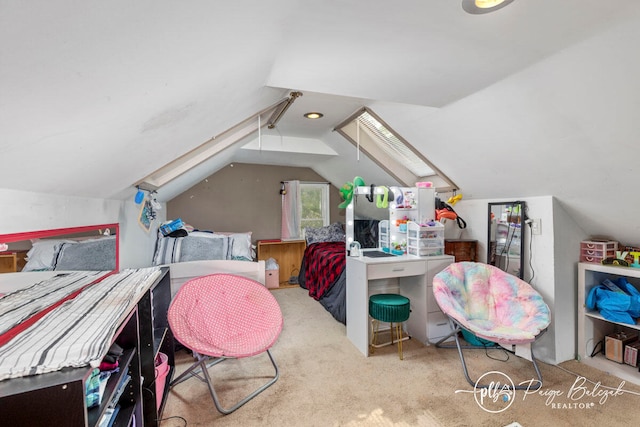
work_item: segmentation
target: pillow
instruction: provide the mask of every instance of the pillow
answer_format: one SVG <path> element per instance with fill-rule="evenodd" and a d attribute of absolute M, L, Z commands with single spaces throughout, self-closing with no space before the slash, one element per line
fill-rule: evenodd
<path fill-rule="evenodd" d="M 186 237 L 176 238 L 179 241 L 174 250 L 174 262 L 179 262 L 203 260 L 225 260 L 229 258 L 229 241 L 228 237 L 220 234 L 194 235 L 193 233 Z"/>
<path fill-rule="evenodd" d="M 32 271 L 38 271 L 53 270 L 55 259 L 62 244 L 67 243 L 71 243 L 75 242 L 70 240 L 50 239 L 32 240 L 32 248 L 27 253 L 26 257 L 27 261 L 22 270 L 23 272 Z"/>
<path fill-rule="evenodd" d="M 154 254 L 152 261 L 152 265 L 156 266 L 161 265 L 177 262 L 177 260 L 174 260 L 174 255 L 176 244 L 182 239 L 180 238 L 163 237 L 160 233 L 159 235 Z"/>
<path fill-rule="evenodd" d="M 163 237 L 159 236 L 156 245 L 154 256 L 152 261 L 153 265 L 162 265 L 180 262 L 202 260 L 223 260 L 230 259 L 229 240 L 229 236 L 222 234 L 216 234 L 209 232 L 194 231 L 187 236 L 174 238 L 170 237 Z"/>
<path fill-rule="evenodd" d="M 55 264 L 54 270 L 58 270 L 73 271 L 77 270 L 84 271 L 111 271 L 116 269 L 116 263 L 115 236 L 111 236 L 103 238 L 87 240 L 71 243 L 63 243 L 58 254 Z"/>
<path fill-rule="evenodd" d="M 309 227 L 305 228 L 305 238 L 308 246 L 314 243 L 327 242 L 344 242 L 346 237 L 342 226 L 343 225 L 337 222 L 324 227 L 316 228 Z"/>
<path fill-rule="evenodd" d="M 252 260 L 254 259 L 251 240 L 252 232 L 247 232 L 243 233 L 229 233 L 230 255 L 230 259 L 241 260 Z"/>

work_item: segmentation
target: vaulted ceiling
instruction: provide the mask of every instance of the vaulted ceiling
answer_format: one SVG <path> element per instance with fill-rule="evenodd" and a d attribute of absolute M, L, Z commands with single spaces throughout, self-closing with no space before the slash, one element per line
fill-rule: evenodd
<path fill-rule="evenodd" d="M 640 241 L 640 227 L 628 219 L 640 206 L 632 186 L 638 171 L 637 146 L 640 100 L 640 4 L 633 0 L 606 2 L 591 0 L 518 0 L 493 14 L 471 15 L 464 12 L 458 0 L 388 2 L 384 1 L 327 0 L 313 3 L 300 0 L 172 1 L 168 0 L 110 1 L 0 1 L 0 188 L 100 198 L 132 197 L 132 185 L 168 163 L 287 96 L 293 90 L 302 92 L 274 129 L 263 129 L 260 149 L 256 149 L 255 133 L 159 189 L 159 199 L 167 201 L 230 162 L 309 166 L 338 186 L 358 175 L 378 184 L 390 178 L 367 158 L 356 159 L 355 148 L 332 129 L 362 105 L 372 109 L 452 179 L 467 198 L 504 198 L 554 195 L 587 232 L 616 235 L 624 223 L 624 238 Z M 303 112 L 322 111 L 326 116 L 314 122 L 302 118 Z"/>

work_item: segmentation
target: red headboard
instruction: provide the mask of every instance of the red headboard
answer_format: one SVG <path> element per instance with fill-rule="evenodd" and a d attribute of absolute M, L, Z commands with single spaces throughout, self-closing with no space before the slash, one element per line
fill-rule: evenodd
<path fill-rule="evenodd" d="M 115 230 L 115 246 L 116 248 L 115 271 L 119 271 L 119 224 L 115 223 L 111 224 L 106 224 L 64 228 L 44 230 L 25 232 L 6 234 L 0 234 L 0 244 L 4 243 L 8 243 L 41 238 L 47 238 L 57 236 L 63 236 L 67 238 L 73 239 L 73 235 L 77 235 L 89 233 L 93 231 L 100 231 L 106 229 Z"/>

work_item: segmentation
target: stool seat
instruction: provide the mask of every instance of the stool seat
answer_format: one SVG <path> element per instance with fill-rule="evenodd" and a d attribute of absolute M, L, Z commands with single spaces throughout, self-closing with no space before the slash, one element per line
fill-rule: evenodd
<path fill-rule="evenodd" d="M 373 294 L 369 300 L 369 312 L 370 316 L 377 320 L 384 322 L 395 323 L 403 322 L 409 319 L 410 311 L 410 300 L 402 295 L 396 294 Z"/>
<path fill-rule="evenodd" d="M 411 337 L 402 338 L 402 323 L 408 320 L 410 315 L 410 301 L 408 298 L 398 294 L 384 293 L 386 294 L 375 294 L 370 296 L 369 301 L 369 314 L 373 320 L 374 324 L 374 328 L 371 346 L 371 352 L 374 348 L 396 343 L 398 343 L 398 353 L 401 360 L 403 359 L 402 348 L 402 341 Z M 383 344 L 377 344 L 378 326 L 380 322 L 391 323 L 391 342 Z M 394 330 L 396 337 L 394 340 Z"/>

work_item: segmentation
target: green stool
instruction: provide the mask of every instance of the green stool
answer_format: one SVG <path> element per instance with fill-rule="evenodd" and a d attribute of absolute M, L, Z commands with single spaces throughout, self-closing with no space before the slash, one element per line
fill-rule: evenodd
<path fill-rule="evenodd" d="M 369 301 L 369 314 L 373 319 L 374 326 L 371 347 L 371 353 L 373 353 L 374 349 L 380 347 L 392 344 L 398 343 L 398 351 L 400 359 L 403 360 L 402 345 L 402 341 L 409 339 L 409 336 L 402 337 L 402 322 L 408 320 L 410 312 L 410 300 L 402 295 L 396 294 L 390 294 L 375 294 L 370 296 Z M 383 344 L 377 344 L 377 339 L 379 322 L 385 322 L 390 323 L 391 331 L 391 341 Z M 396 339 L 394 339 L 394 330 Z"/>

